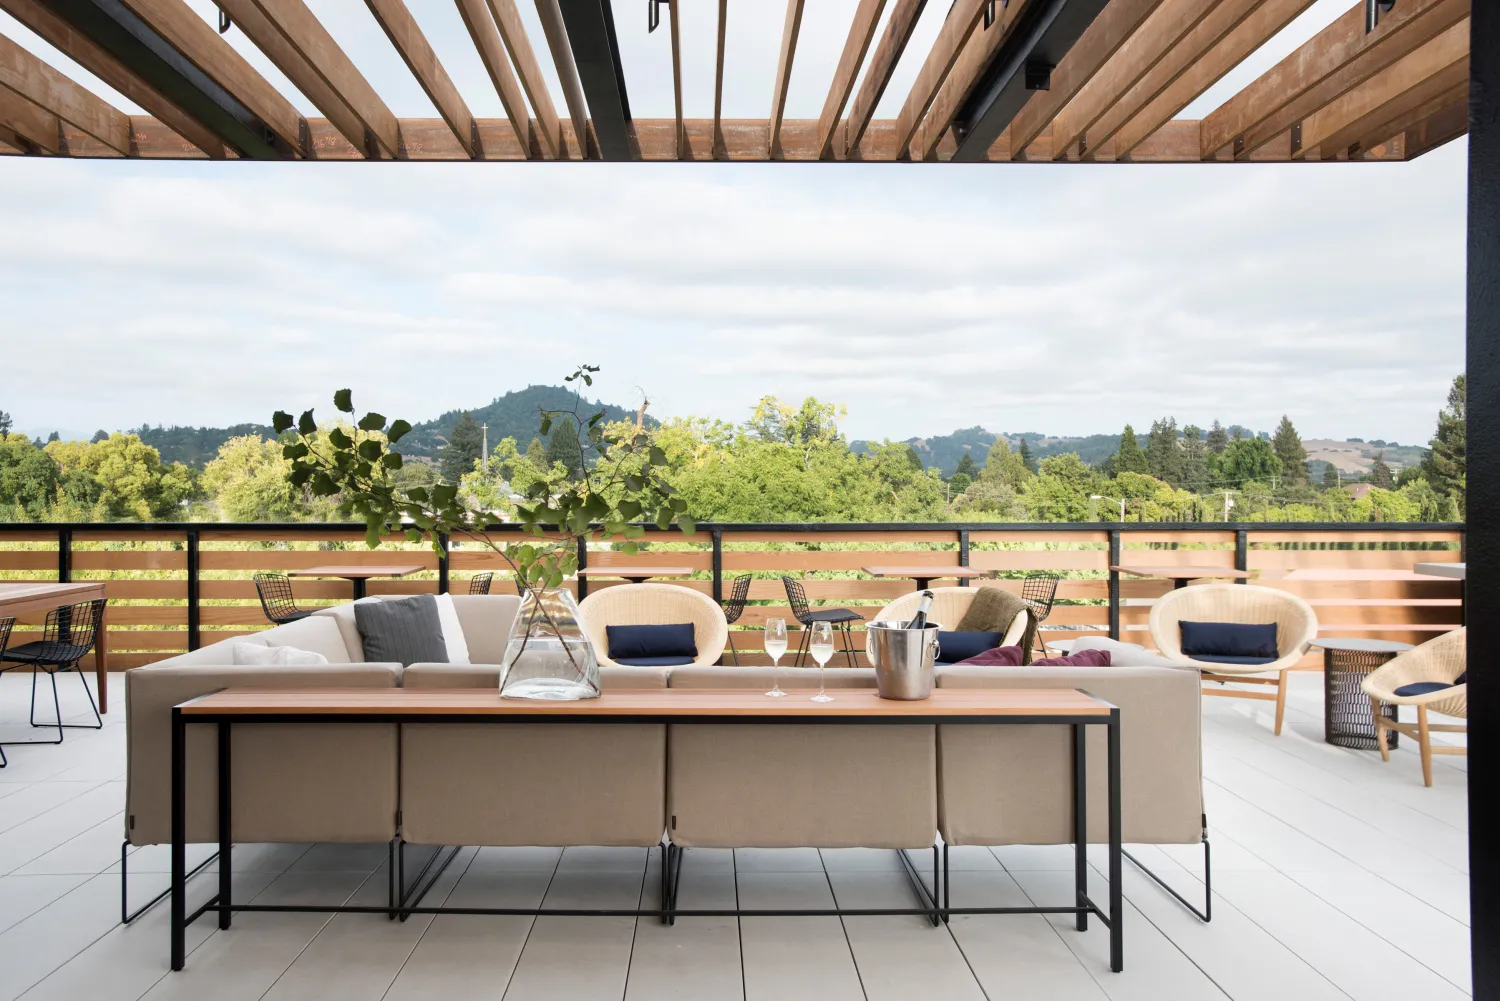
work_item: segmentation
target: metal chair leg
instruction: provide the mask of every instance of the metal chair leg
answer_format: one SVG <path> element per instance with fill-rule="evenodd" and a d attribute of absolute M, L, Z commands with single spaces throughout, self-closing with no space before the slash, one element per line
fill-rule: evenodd
<path fill-rule="evenodd" d="M 1206 832 L 1202 840 L 1204 852 L 1205 871 L 1204 882 L 1205 886 L 1204 903 L 1201 910 L 1155 873 L 1127 851 L 1122 849 L 1122 854 L 1143 872 L 1204 923 L 1210 923 L 1212 910 L 1211 865 L 1210 843 Z"/>
<path fill-rule="evenodd" d="M 33 665 L 32 688 L 29 721 L 32 728 L 56 727 L 58 734 L 56 741 L 43 741 L 9 742 L 14 743 L 59 744 L 63 742 L 64 737 L 62 720 L 56 682 L 55 670 L 46 670 L 51 683 L 56 715 L 56 723 L 37 723 L 35 719 L 35 699 L 37 674 L 41 667 Z"/>
<path fill-rule="evenodd" d="M 731 629 L 727 635 L 728 643 L 734 666 L 740 666 L 737 650 L 734 644 L 733 637 L 733 632 Z"/>

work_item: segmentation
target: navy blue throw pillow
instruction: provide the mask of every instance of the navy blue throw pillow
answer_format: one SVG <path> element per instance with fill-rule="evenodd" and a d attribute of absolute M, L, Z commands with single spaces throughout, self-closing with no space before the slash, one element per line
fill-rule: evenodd
<path fill-rule="evenodd" d="M 677 624 L 605 626 L 609 659 L 618 662 L 629 660 L 637 661 L 648 658 L 685 658 L 688 663 L 698 656 L 695 641 L 694 625 L 690 623 Z"/>
<path fill-rule="evenodd" d="M 616 664 L 624 666 L 661 667 L 692 665 L 695 661 L 695 658 L 683 656 L 662 656 L 658 657 L 632 657 L 612 658 Z"/>
<path fill-rule="evenodd" d="M 940 663 L 951 664 L 963 661 L 1000 646 L 1004 635 L 999 632 L 965 632 L 940 630 L 938 634 L 939 648 L 936 659 Z"/>
<path fill-rule="evenodd" d="M 1217 658 L 1257 658 L 1261 663 L 1279 658 L 1276 623 L 1254 624 L 1180 621 L 1181 649 L 1185 656 L 1204 659 Z M 1256 661 L 1219 661 L 1231 663 L 1252 663 Z"/>
<path fill-rule="evenodd" d="M 1416 697 L 1442 691 L 1455 686 L 1454 684 L 1439 682 L 1415 682 L 1394 689 L 1394 694 L 1401 697 Z"/>

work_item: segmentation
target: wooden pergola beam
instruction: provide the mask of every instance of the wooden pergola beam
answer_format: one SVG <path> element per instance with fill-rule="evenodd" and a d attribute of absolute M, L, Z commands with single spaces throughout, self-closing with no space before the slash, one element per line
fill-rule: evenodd
<path fill-rule="evenodd" d="M 984 13 L 988 0 L 955 0 L 897 116 L 897 158 L 904 156 L 918 127 L 940 92 Z"/>
<path fill-rule="evenodd" d="M 449 125 L 459 143 L 471 157 L 478 157 L 480 152 L 478 131 L 473 115 L 403 0 L 366 0 L 366 4 L 440 115 Z"/>
<path fill-rule="evenodd" d="M 6 36 L 0 34 L 0 86 L 82 131 L 122 156 L 132 156 L 131 130 L 128 116 L 53 68 Z"/>
<path fill-rule="evenodd" d="M 1222 9 L 1207 17 L 1180 43 L 1170 58 L 1177 59 L 1177 53 L 1192 54 L 1191 62 L 1152 100 L 1116 131 L 1114 138 L 1117 158 L 1126 156 L 1305 11 L 1315 0 L 1266 0 L 1225 35 L 1222 30 L 1223 23 L 1233 12 Z"/>
<path fill-rule="evenodd" d="M 1049 125 L 1073 97 L 1093 78 L 1164 0 L 1113 0 L 1094 21 L 1060 63 L 1052 71 L 1049 90 L 1034 92 L 1011 125 L 1011 143 L 1013 156 L 1024 151 Z"/>
<path fill-rule="evenodd" d="M 1407 128 L 1403 133 L 1405 159 L 1414 159 L 1467 133 L 1469 122 L 1469 87 L 1467 82 L 1461 94 L 1455 95 L 1448 104 L 1419 122 Z"/>
<path fill-rule="evenodd" d="M 222 138 L 185 112 L 161 93 L 141 80 L 115 56 L 36 0 L 0 0 L 0 7 L 65 55 L 142 108 L 212 159 L 223 159 L 226 153 Z"/>
<path fill-rule="evenodd" d="M 989 27 L 975 26 L 942 87 L 910 140 L 909 149 L 912 160 L 924 160 L 933 156 L 937 146 L 1017 23 L 1025 14 L 1031 0 L 1012 0 L 1006 7 L 997 8 L 996 20 Z"/>
<path fill-rule="evenodd" d="M 484 0 L 457 0 L 458 10 L 500 99 L 516 141 L 529 157 L 531 156 L 531 125 L 524 95 L 513 71 L 496 24 Z"/>
<path fill-rule="evenodd" d="M 722 115 L 723 83 L 726 49 L 727 14 L 728 0 L 719 0 L 718 8 L 715 69 L 712 147 L 716 157 L 724 151 L 724 139 L 722 129 Z"/>
<path fill-rule="evenodd" d="M 589 155 L 587 106 L 557 0 L 535 0 L 537 10 L 561 86 L 575 137 L 575 158 L 586 159 Z"/>
<path fill-rule="evenodd" d="M 524 91 L 538 122 L 538 130 L 545 155 L 558 159 L 564 155 L 561 125 L 544 78 L 513 0 L 488 0 L 490 10 Z"/>
<path fill-rule="evenodd" d="M 887 0 L 861 0 L 856 11 L 819 118 L 820 154 L 824 159 L 832 153 L 834 136 L 845 107 L 849 100 Z"/>
<path fill-rule="evenodd" d="M 897 0 L 880 41 L 877 45 L 859 90 L 850 108 L 846 128 L 846 151 L 852 154 L 857 150 L 896 67 L 925 8 L 926 0 Z"/>
<path fill-rule="evenodd" d="M 1362 1 L 1203 120 L 1201 134 L 1203 159 L 1215 159 L 1221 151 L 1230 150 L 1235 158 L 1244 157 L 1467 16 L 1470 0 L 1403 0 L 1383 16 L 1374 31 L 1366 32 L 1366 5 Z"/>
<path fill-rule="evenodd" d="M 1258 4 L 1261 0 L 1165 0 L 1146 19 L 1140 29 L 1129 37 L 1105 65 L 1058 114 L 1051 125 L 1052 153 L 1055 160 L 1070 155 L 1077 144 L 1082 153 L 1102 147 L 1124 121 L 1124 113 L 1111 111 L 1155 68 L 1162 63 L 1179 43 L 1210 14 L 1225 4 L 1238 9 Z M 1131 111 L 1137 110 L 1145 102 L 1137 99 Z"/>
<path fill-rule="evenodd" d="M 6 88 L 0 88 L 0 139 L 25 151 L 32 147 L 37 151 L 55 155 L 62 152 L 61 145 L 60 120 L 57 116 Z"/>
<path fill-rule="evenodd" d="M 781 127 L 785 108 L 787 92 L 792 71 L 805 0 L 787 0 L 787 4 L 771 106 L 768 149 L 770 157 L 775 158 L 779 147 Z"/>
<path fill-rule="evenodd" d="M 1374 135 L 1383 133 L 1382 139 L 1405 130 L 1404 120 L 1420 108 L 1432 112 L 1448 103 L 1447 96 L 1458 88 L 1466 88 L 1469 72 L 1469 20 L 1465 19 L 1302 122 L 1300 131 L 1301 155 L 1323 159 L 1351 153 Z"/>

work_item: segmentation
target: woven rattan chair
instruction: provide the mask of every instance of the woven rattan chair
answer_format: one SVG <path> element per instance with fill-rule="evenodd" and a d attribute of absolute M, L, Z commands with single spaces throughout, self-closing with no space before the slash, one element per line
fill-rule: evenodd
<path fill-rule="evenodd" d="M 592 591 L 579 605 L 583 627 L 593 645 L 600 665 L 617 666 L 608 656 L 606 626 L 693 623 L 697 654 L 693 665 L 715 665 L 722 656 L 727 640 L 728 629 L 722 608 L 712 598 L 693 589 L 672 584 L 644 583 L 612 586 Z"/>
<path fill-rule="evenodd" d="M 949 630 L 954 629 L 963 618 L 975 596 L 982 589 L 975 587 L 943 587 L 930 589 L 933 594 L 933 604 L 930 611 L 930 620 Z M 920 602 L 921 592 L 915 591 L 904 595 L 888 604 L 876 615 L 875 621 L 889 622 L 910 620 L 915 614 Z M 1017 614 L 1005 632 L 1000 645 L 1005 646 L 1019 645 L 1024 638 L 1027 625 L 1027 612 L 1023 611 Z"/>
<path fill-rule="evenodd" d="M 850 667 L 858 666 L 852 641 L 852 623 L 864 620 L 864 616 L 844 607 L 811 609 L 801 582 L 783 575 L 782 580 L 793 615 L 803 628 L 793 666 L 801 666 L 808 649 L 812 624 L 816 622 L 829 622 L 833 628 L 842 632 L 844 637 L 843 651 Z"/>
<path fill-rule="evenodd" d="M 1040 626 L 1049 616 L 1054 604 L 1061 576 L 1057 574 L 1045 572 L 1030 573 L 1023 579 L 1021 595 L 1022 599 L 1031 610 L 1038 627 L 1035 633 L 1036 645 L 1045 658 L 1049 655 Z"/>
<path fill-rule="evenodd" d="M 1366 676 L 1360 687 L 1371 699 L 1375 719 L 1377 742 L 1384 761 L 1390 760 L 1386 730 L 1396 730 L 1418 741 L 1425 786 L 1433 785 L 1432 754 L 1467 754 L 1466 746 L 1432 745 L 1430 732 L 1467 733 L 1467 724 L 1433 724 L 1428 721 L 1429 711 L 1463 719 L 1467 718 L 1466 677 L 1466 630 L 1461 628 L 1442 635 L 1399 655 Z M 1417 722 L 1413 724 L 1385 718 L 1381 713 L 1381 703 L 1417 706 Z"/>
<path fill-rule="evenodd" d="M 743 575 L 733 579 L 730 597 L 723 607 L 726 626 L 733 625 L 742 617 L 753 575 Z M 734 665 L 739 666 L 738 654 L 733 641 L 734 630 L 726 630 L 726 635 Z"/>
<path fill-rule="evenodd" d="M 279 625 L 305 618 L 312 614 L 312 610 L 298 608 L 295 601 L 290 580 L 285 574 L 267 572 L 254 574 L 255 585 L 265 615 L 272 623 Z"/>
<path fill-rule="evenodd" d="M 4 651 L 0 658 L 0 672 L 26 666 L 32 667 L 32 685 L 30 725 L 39 728 L 57 728 L 57 739 L 41 741 L 10 741 L 11 744 L 34 743 L 57 744 L 63 742 L 64 730 L 70 728 L 101 729 L 103 725 L 92 693 L 82 672 L 77 672 L 95 719 L 95 724 L 71 724 L 63 722 L 56 678 L 57 673 L 78 669 L 80 661 L 92 651 L 106 602 L 99 599 L 55 608 L 47 613 L 42 640 L 30 642 Z M 36 681 L 38 672 L 45 672 L 51 681 L 56 722 L 37 722 L 35 718 Z"/>
<path fill-rule="evenodd" d="M 1203 680 L 1217 685 L 1236 684 L 1275 686 L 1275 693 L 1206 686 L 1205 695 L 1267 700 L 1276 702 L 1274 733 L 1281 734 L 1285 710 L 1287 672 L 1303 658 L 1318 630 L 1317 616 L 1309 604 L 1291 593 L 1261 586 L 1216 584 L 1184 587 L 1168 592 L 1153 605 L 1149 620 L 1150 635 L 1163 656 L 1200 668 Z M 1274 622 L 1277 626 L 1278 658 L 1263 664 L 1227 664 L 1193 659 L 1181 653 L 1181 621 L 1263 624 Z"/>
<path fill-rule="evenodd" d="M 472 575 L 469 581 L 469 587 L 468 594 L 473 595 L 489 595 L 494 573 L 489 571 Z"/>

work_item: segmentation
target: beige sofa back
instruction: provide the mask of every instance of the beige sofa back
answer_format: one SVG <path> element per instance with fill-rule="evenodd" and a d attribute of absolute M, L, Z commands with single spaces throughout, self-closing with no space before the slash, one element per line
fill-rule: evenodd
<path fill-rule="evenodd" d="M 934 843 L 937 823 L 936 748 L 935 727 L 918 725 L 862 725 L 810 726 L 756 725 L 673 725 L 669 728 L 667 776 L 669 831 L 674 842 L 685 847 L 841 847 L 926 848 Z M 678 667 L 671 670 L 671 688 L 746 688 L 764 692 L 770 685 L 770 670 L 765 668 Z M 788 669 L 781 671 L 781 684 L 795 700 L 807 698 L 819 685 L 816 670 Z M 828 669 L 828 688 L 874 687 L 871 669 Z"/>
<path fill-rule="evenodd" d="M 619 845 L 648 846 L 659 844 L 665 825 L 666 726 L 655 724 L 582 724 L 564 722 L 533 724 L 413 724 L 403 726 L 401 769 L 403 838 L 413 844 L 513 846 Z M 407 668 L 402 683 L 409 688 L 498 688 L 499 667 L 420 664 Z M 604 667 L 600 674 L 606 690 L 666 688 L 668 671 L 656 668 Z"/>
<path fill-rule="evenodd" d="M 234 840 L 248 842 L 378 842 L 395 837 L 397 802 L 397 732 L 394 724 L 303 724 L 240 724 L 232 729 L 233 829 Z M 182 662 L 209 656 L 212 646 L 180 658 L 126 672 L 127 738 L 126 837 L 135 846 L 171 841 L 171 709 L 184 701 L 228 687 L 284 688 L 398 688 L 401 668 L 394 664 L 345 664 L 322 667 L 224 666 Z M 188 842 L 217 842 L 217 740 L 214 726 L 187 727 Z"/>
<path fill-rule="evenodd" d="M 939 688 L 1080 688 L 1114 704 L 1121 709 L 1122 820 L 1124 841 L 1131 843 L 1197 843 L 1202 835 L 1201 693 L 1197 673 L 1169 668 L 1089 667 L 1037 667 L 997 668 L 954 665 L 937 670 Z M 956 845 L 1056 844 L 1072 842 L 1071 734 L 1068 726 L 998 725 L 947 725 L 938 727 L 941 829 L 945 842 Z M 1089 726 L 1087 741 L 1088 834 L 1091 843 L 1108 841 L 1107 738 L 1103 727 Z"/>

